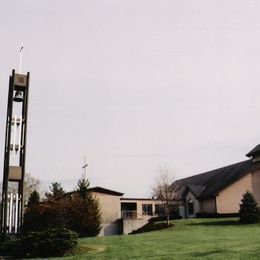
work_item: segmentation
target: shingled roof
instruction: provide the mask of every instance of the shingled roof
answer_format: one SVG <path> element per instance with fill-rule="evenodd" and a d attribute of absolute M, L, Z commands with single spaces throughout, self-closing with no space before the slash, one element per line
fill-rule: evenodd
<path fill-rule="evenodd" d="M 183 199 L 184 194 L 187 189 L 191 190 L 197 198 L 212 197 L 229 185 L 240 179 L 250 173 L 252 173 L 258 169 L 260 169 L 260 162 L 254 163 L 250 160 L 246 160 L 241 162 L 224 167 L 203 173 L 186 178 L 175 181 L 173 184 L 176 195 L 176 199 L 179 200 Z"/>
<path fill-rule="evenodd" d="M 252 157 L 258 154 L 260 154 L 260 145 L 258 145 L 248 153 L 245 155 L 248 157 Z"/>

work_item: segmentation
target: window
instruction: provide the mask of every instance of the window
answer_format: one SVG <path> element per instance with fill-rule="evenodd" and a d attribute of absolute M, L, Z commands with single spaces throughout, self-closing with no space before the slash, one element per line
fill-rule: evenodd
<path fill-rule="evenodd" d="M 123 202 L 121 204 L 121 212 L 122 218 L 136 218 L 137 216 L 137 203 L 133 203 Z"/>
<path fill-rule="evenodd" d="M 192 200 L 190 198 L 188 201 L 188 213 L 189 215 L 193 215 L 194 213 L 194 204 Z"/>
<path fill-rule="evenodd" d="M 165 207 L 161 204 L 155 204 L 155 214 L 159 215 L 163 215 L 165 211 L 164 208 Z"/>
<path fill-rule="evenodd" d="M 148 215 L 152 216 L 152 204 L 142 204 L 142 210 L 144 215 Z"/>

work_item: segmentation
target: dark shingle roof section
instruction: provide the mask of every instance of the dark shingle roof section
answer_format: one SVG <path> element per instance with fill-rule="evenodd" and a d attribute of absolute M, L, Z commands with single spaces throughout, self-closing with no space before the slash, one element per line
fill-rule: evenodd
<path fill-rule="evenodd" d="M 100 187 L 96 186 L 98 187 L 89 188 L 88 191 L 93 192 L 101 193 L 111 195 L 118 196 L 122 196 L 125 194 L 120 192 L 115 191 Z"/>
<path fill-rule="evenodd" d="M 247 157 L 251 157 L 257 154 L 260 154 L 260 145 L 258 145 L 248 153 L 246 155 Z"/>
<path fill-rule="evenodd" d="M 119 192 L 115 191 L 100 187 L 97 186 L 97 187 L 88 188 L 89 193 L 90 192 L 93 192 L 105 194 L 116 196 L 120 196 L 120 197 L 124 195 L 124 193 Z M 75 191 L 70 191 L 72 192 L 67 192 L 65 195 L 65 196 L 74 194 L 75 193 L 77 192 Z"/>
<path fill-rule="evenodd" d="M 188 184 L 187 186 L 189 190 L 191 190 L 193 194 L 197 197 L 201 197 L 200 196 L 204 191 L 206 188 L 205 186 L 196 185 Z"/>
<path fill-rule="evenodd" d="M 196 175 L 186 178 L 178 180 L 173 183 L 176 195 L 176 199 L 181 200 L 187 188 L 191 190 L 197 198 L 210 197 L 215 196 L 216 194 L 227 186 L 238 180 L 246 175 L 255 171 L 260 168 L 260 162 L 253 164 L 251 160 L 247 160 L 238 163 L 217 169 Z"/>

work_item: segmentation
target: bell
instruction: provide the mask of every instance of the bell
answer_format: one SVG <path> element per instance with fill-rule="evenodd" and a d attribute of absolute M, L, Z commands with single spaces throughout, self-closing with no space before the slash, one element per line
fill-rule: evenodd
<path fill-rule="evenodd" d="M 22 102 L 23 100 L 23 95 L 21 91 L 16 91 L 13 99 L 15 102 Z"/>

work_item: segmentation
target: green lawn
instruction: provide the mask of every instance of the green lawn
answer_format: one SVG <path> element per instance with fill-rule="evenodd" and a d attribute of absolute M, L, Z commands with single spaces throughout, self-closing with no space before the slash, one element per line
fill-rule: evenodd
<path fill-rule="evenodd" d="M 103 237 L 79 239 L 79 248 L 77 254 L 73 257 L 67 259 L 260 259 L 260 224 L 254 225 L 239 225 L 237 219 L 195 219 L 193 220 L 181 220 L 173 221 L 174 226 L 168 229 L 135 235 L 119 236 Z"/>

